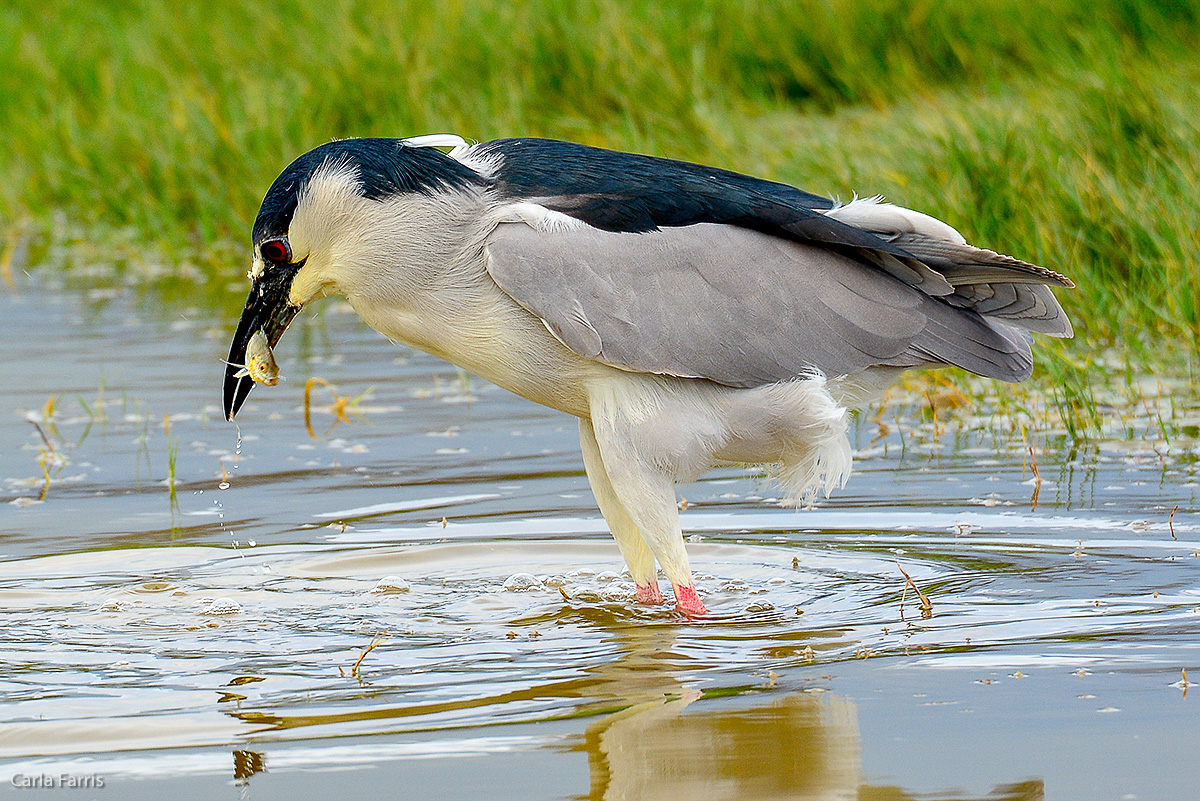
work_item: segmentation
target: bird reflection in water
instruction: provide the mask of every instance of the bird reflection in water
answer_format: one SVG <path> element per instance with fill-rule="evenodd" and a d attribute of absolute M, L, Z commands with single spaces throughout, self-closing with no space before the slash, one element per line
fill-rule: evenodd
<path fill-rule="evenodd" d="M 509 621 L 515 627 L 582 623 L 603 629 L 621 653 L 614 659 L 585 668 L 578 676 L 492 695 L 429 703 L 398 703 L 330 714 L 263 712 L 239 707 L 226 713 L 267 729 L 299 729 L 372 721 L 386 729 L 405 719 L 405 727 L 428 731 L 427 722 L 450 711 L 474 710 L 484 720 L 508 706 L 557 698 L 581 716 L 596 715 L 573 750 L 586 752 L 590 773 L 589 801 L 686 798 L 690 801 L 834 801 L 910 801 L 917 797 L 896 786 L 873 786 L 864 783 L 857 707 L 852 699 L 814 687 L 788 689 L 774 678 L 748 673 L 746 682 L 701 686 L 692 678 L 717 666 L 707 662 L 702 644 L 684 627 L 643 622 L 633 626 L 605 607 L 591 607 Z M 1043 801 L 1043 783 L 1037 779 L 996 787 L 986 801 Z M 236 751 L 235 776 L 245 799 L 249 777 L 265 769 L 263 754 Z M 924 801 L 967 801 L 970 795 L 920 795 Z"/>
<path fill-rule="evenodd" d="M 811 695 L 797 692 L 763 706 L 700 711 L 692 704 L 704 695 L 697 690 L 681 696 L 643 703 L 607 717 L 587 728 L 584 745 L 591 770 L 590 801 L 619 801 L 648 798 L 687 798 L 691 801 L 729 801 L 749 799 L 760 801 L 913 801 L 916 797 L 895 786 L 874 786 L 863 783 L 856 708 L 852 701 L 832 694 Z M 1037 779 L 997 787 L 985 801 L 1045 801 L 1043 782 Z M 967 801 L 967 796 L 920 795 L 923 800 Z"/>
<path fill-rule="evenodd" d="M 773 680 L 750 686 L 702 691 L 681 678 L 697 665 L 680 651 L 691 649 L 671 636 L 671 628 L 627 627 L 614 632 L 628 650 L 622 659 L 593 669 L 604 676 L 603 685 L 633 704 L 596 721 L 586 729 L 581 749 L 587 752 L 591 777 L 589 801 L 686 798 L 690 801 L 832 801 L 839 798 L 860 801 L 910 801 L 916 797 L 897 787 L 864 784 L 857 707 L 852 700 L 833 693 L 797 690 L 781 696 Z M 1043 782 L 1034 780 L 996 787 L 986 801 L 1044 801 Z M 947 795 L 941 801 L 967 801 L 967 796 Z"/>
<path fill-rule="evenodd" d="M 692 690 L 679 697 L 640 704 L 610 716 L 589 727 L 584 738 L 591 766 L 592 801 L 641 798 L 756 799 L 763 801 L 857 797 L 861 764 L 856 716 L 853 702 L 837 697 L 822 697 L 796 693 L 763 706 L 694 713 L 687 710 L 703 694 Z"/>

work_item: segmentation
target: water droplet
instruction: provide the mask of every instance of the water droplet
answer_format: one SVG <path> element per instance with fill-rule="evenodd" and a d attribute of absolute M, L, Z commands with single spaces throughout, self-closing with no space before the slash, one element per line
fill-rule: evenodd
<path fill-rule="evenodd" d="M 218 484 L 218 488 L 221 490 L 226 490 L 230 487 L 230 483 L 227 481 L 223 481 Z"/>

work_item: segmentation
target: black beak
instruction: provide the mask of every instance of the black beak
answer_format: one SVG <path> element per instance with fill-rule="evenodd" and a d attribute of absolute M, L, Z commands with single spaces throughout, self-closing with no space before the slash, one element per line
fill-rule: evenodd
<path fill-rule="evenodd" d="M 289 303 L 288 298 L 292 280 L 303 263 L 271 266 L 254 281 L 230 348 L 225 373 L 223 392 L 223 409 L 227 420 L 232 421 L 255 383 L 248 375 L 238 376 L 245 363 L 248 344 L 255 333 L 261 328 L 271 348 L 275 346 L 300 308 Z"/>

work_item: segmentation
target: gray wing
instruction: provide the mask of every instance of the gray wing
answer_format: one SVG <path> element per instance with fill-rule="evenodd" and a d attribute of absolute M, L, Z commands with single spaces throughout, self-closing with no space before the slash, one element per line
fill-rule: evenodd
<path fill-rule="evenodd" d="M 1033 368 L 1028 335 L 1007 322 L 988 318 L 969 307 L 966 297 L 952 296 L 959 306 L 935 298 L 881 270 L 825 248 L 728 225 L 704 223 L 641 233 L 610 232 L 582 224 L 554 231 L 508 222 L 499 224 L 487 243 L 489 273 L 502 289 L 537 317 L 572 351 L 622 369 L 708 379 L 728 386 L 747 387 L 786 380 L 820 371 L 829 376 L 854 374 L 876 365 L 907 366 L 930 363 L 952 364 L 983 375 L 1012 381 L 1027 378 Z"/>

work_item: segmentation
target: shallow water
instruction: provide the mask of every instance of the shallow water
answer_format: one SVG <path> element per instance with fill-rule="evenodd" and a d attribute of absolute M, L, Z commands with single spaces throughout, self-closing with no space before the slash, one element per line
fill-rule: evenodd
<path fill-rule="evenodd" d="M 977 415 L 932 422 L 908 404 L 887 409 L 888 432 L 864 417 L 855 428 L 859 459 L 850 485 L 811 511 L 780 509 L 770 483 L 731 467 L 681 489 L 689 548 L 710 619 L 687 623 L 668 608 L 639 608 L 583 475 L 574 422 L 382 339 L 336 302 L 294 324 L 278 350 L 284 382 L 255 390 L 239 417 L 242 440 L 216 407 L 231 322 L 201 309 L 165 315 L 118 292 L 81 296 L 44 287 L 0 299 L 9 338 L 0 398 L 0 596 L 6 623 L 0 636 L 0 796 L 46 797 L 73 783 L 76 798 L 326 798 L 336 793 L 453 799 L 1036 798 L 1157 799 L 1196 798 L 1200 689 L 1182 683 L 1183 668 L 1200 682 L 1200 519 L 1196 512 L 1196 441 L 1165 437 L 1152 408 L 1116 410 L 1127 436 L 1076 450 L 1054 435 L 1037 440 L 1040 486 L 1027 465 L 1026 447 L 985 402 Z M 309 375 L 334 385 L 314 388 L 313 439 L 305 430 L 302 395 Z M 1190 431 L 1200 414 L 1176 399 L 1172 430 Z M 337 421 L 332 401 L 372 390 Z M 933 602 L 926 616 L 901 567 Z"/>

